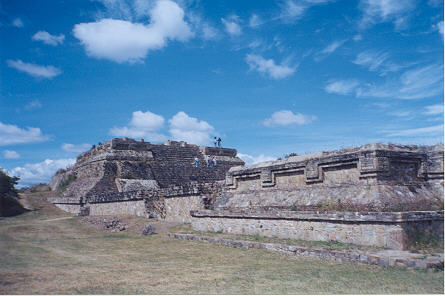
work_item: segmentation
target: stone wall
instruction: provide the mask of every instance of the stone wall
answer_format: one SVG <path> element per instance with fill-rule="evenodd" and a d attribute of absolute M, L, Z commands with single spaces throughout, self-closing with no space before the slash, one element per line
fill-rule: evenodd
<path fill-rule="evenodd" d="M 132 201 L 127 201 L 104 203 L 94 203 L 88 205 L 89 209 L 89 215 L 93 216 L 104 215 L 128 215 L 144 217 L 148 216 L 146 215 L 144 200 L 134 200 Z"/>
<path fill-rule="evenodd" d="M 187 196 L 182 196 L 170 198 L 165 199 L 165 203 L 166 215 L 165 220 L 170 222 L 191 223 L 192 219 L 191 214 L 190 216 L 190 211 L 204 209 L 203 197 L 199 195 L 191 195 Z"/>
<path fill-rule="evenodd" d="M 414 238 L 413 236 L 428 228 L 431 234 L 443 239 L 443 211 L 439 212 L 383 213 L 379 212 L 369 213 L 349 213 L 345 212 L 335 213 L 298 212 L 286 211 L 255 211 L 247 210 L 237 212 L 222 210 L 213 211 L 209 210 L 192 211 L 192 225 L 194 229 L 202 231 L 219 231 L 236 234 L 256 235 L 314 241 L 336 241 L 344 243 L 382 247 L 401 250 L 407 249 Z"/>
<path fill-rule="evenodd" d="M 66 212 L 71 213 L 77 215 L 79 214 L 81 207 L 81 205 L 79 204 L 55 204 L 57 207 Z"/>

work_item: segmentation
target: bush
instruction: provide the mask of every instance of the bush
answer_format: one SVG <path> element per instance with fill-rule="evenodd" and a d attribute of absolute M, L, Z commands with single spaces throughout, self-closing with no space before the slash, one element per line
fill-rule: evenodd
<path fill-rule="evenodd" d="M 15 187 L 18 183 L 19 177 L 11 177 L 4 171 L 0 168 L 0 216 L 14 216 L 22 213 L 26 211 L 21 205 L 18 201 L 18 195 L 17 191 Z"/>

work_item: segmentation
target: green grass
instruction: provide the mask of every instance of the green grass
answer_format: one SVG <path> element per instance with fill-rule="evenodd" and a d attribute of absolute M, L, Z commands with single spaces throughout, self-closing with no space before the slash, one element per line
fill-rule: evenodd
<path fill-rule="evenodd" d="M 80 222 L 80 217 L 51 221 L 46 220 L 63 216 L 60 211 L 43 205 L 42 210 L 7 219 L 0 220 L 0 294 L 309 294 L 364 294 L 443 293 L 443 272 L 412 270 L 346 263 L 328 262 L 307 259 L 261 250 L 250 250 L 232 248 L 204 242 L 186 241 L 167 238 L 161 235 L 141 236 L 133 232 L 113 233 L 95 229 Z"/>

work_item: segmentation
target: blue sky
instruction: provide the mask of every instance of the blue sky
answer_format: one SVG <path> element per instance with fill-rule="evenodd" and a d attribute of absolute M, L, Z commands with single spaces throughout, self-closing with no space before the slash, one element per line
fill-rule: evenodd
<path fill-rule="evenodd" d="M 236 148 L 240 156 L 249 163 L 281 157 L 290 152 L 303 153 L 332 150 L 374 142 L 410 144 L 443 144 L 443 52 L 443 1 L 360 0 L 356 1 L 310 0 L 243 1 L 98 0 L 94 1 L 54 0 L 0 0 L 0 167 L 22 178 L 22 185 L 46 182 L 58 168 L 72 164 L 79 153 L 100 142 L 125 136 L 157 143 L 170 139 L 211 146 L 213 136 L 222 137 L 223 146 Z"/>

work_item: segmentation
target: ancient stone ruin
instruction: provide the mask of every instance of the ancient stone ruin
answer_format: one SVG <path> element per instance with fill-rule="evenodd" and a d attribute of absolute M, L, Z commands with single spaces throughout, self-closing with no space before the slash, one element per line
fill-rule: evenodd
<path fill-rule="evenodd" d="M 56 173 L 50 185 L 57 194 L 51 201 L 66 211 L 81 215 L 109 215 L 128 214 L 156 218 L 165 220 L 191 223 L 194 229 L 204 231 L 214 231 L 319 241 L 333 241 L 398 249 L 405 249 L 420 235 L 443 238 L 443 145 L 429 146 L 410 146 L 370 144 L 355 148 L 288 157 L 284 159 L 247 166 L 236 155 L 236 149 L 202 147 L 181 142 L 168 141 L 165 145 L 140 142 L 124 138 L 111 140 L 80 155 L 72 168 Z M 205 167 L 206 156 L 215 156 L 217 165 L 213 167 Z M 194 165 L 194 157 L 199 157 L 200 167 Z"/>

